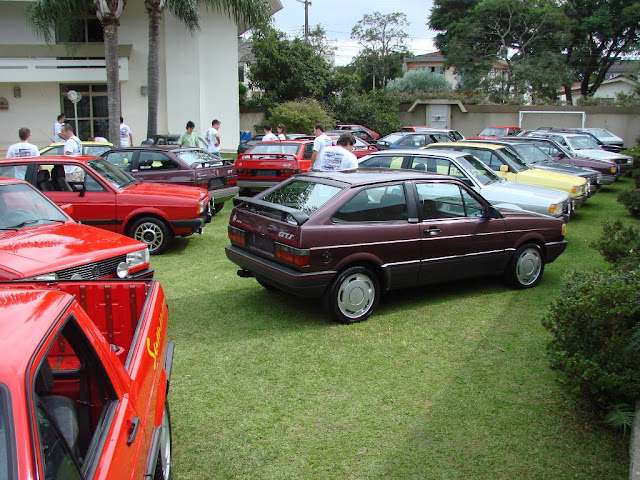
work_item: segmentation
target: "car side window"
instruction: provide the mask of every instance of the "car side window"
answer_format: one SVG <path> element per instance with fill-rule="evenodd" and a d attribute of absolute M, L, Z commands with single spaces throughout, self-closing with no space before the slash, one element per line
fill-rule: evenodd
<path fill-rule="evenodd" d="M 423 220 L 428 220 L 446 218 L 457 218 L 476 217 L 482 215 L 482 205 L 464 189 L 457 185 L 448 183 L 418 183 L 416 186 Z"/>
<path fill-rule="evenodd" d="M 388 156 L 374 156 L 366 160 L 366 165 L 362 166 L 377 168 L 387 168 L 400 169 L 402 166 L 403 157 L 395 156 Z"/>
<path fill-rule="evenodd" d="M 18 179 L 25 180 L 26 176 L 28 165 L 9 165 L 5 166 L 0 166 L 0 177 L 5 177 Z"/>
<path fill-rule="evenodd" d="M 313 151 L 313 143 L 308 143 L 304 145 L 303 155 L 303 159 L 307 160 L 311 160 L 312 155 Z"/>
<path fill-rule="evenodd" d="M 374 187 L 362 190 L 349 200 L 333 215 L 332 220 L 336 222 L 367 222 L 396 221 L 407 220 L 407 208 L 403 185 L 399 184 L 393 185 Z"/>
<path fill-rule="evenodd" d="M 147 171 L 179 169 L 179 165 L 165 154 L 162 152 L 140 152 L 138 162 L 138 169 L 142 171 Z"/>
<path fill-rule="evenodd" d="M 105 157 L 109 162 L 128 172 L 131 171 L 133 158 L 135 151 L 118 151 L 114 152 L 108 153 Z"/>

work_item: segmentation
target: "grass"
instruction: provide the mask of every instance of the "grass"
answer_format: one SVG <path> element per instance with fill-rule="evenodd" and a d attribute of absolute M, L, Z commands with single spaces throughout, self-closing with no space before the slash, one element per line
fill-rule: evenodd
<path fill-rule="evenodd" d="M 588 243 L 599 236 L 603 219 L 632 221 L 616 199 L 617 193 L 632 184 L 625 178 L 594 196 L 568 225 L 568 249 L 547 268 L 540 286 L 526 291 L 510 290 L 498 279 L 484 279 L 394 292 L 383 298 L 376 313 L 366 322 L 349 326 L 333 324 L 317 302 L 298 299 L 265 290 L 252 279 L 239 278 L 224 253 L 230 204 L 206 227 L 204 235 L 177 240 L 169 252 L 151 260 L 167 296 L 170 309 L 170 337 L 177 345 L 169 399 L 173 415 L 174 479 L 588 479 L 625 479 L 628 466 L 628 439 L 593 425 L 566 399 L 547 363 L 545 348 L 551 337 L 540 324 L 568 269 L 592 269 L 605 264 Z"/>

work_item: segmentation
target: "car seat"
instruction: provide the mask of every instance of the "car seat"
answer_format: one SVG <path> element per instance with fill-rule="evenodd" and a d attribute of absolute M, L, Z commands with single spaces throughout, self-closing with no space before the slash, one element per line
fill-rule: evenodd
<path fill-rule="evenodd" d="M 50 174 L 48 170 L 39 170 L 37 174 L 37 178 L 36 185 L 39 190 L 44 191 L 53 191 L 54 187 L 52 183 L 50 178 Z"/>
<path fill-rule="evenodd" d="M 426 171 L 426 167 L 424 163 L 416 163 L 413 167 L 413 169 L 420 171 Z"/>
<path fill-rule="evenodd" d="M 72 187 L 70 186 L 65 177 L 65 171 L 63 165 L 54 165 L 51 174 L 54 190 L 59 191 L 65 191 L 69 192 L 73 191 Z"/>
<path fill-rule="evenodd" d="M 379 204 L 379 220 L 407 220 L 407 211 L 404 196 L 391 193 L 385 193 L 381 198 Z"/>
<path fill-rule="evenodd" d="M 65 396 L 50 393 L 54 386 L 54 379 L 52 370 L 46 358 L 42 363 L 36 375 L 35 384 L 35 389 L 40 404 L 49 418 L 55 425 L 67 444 L 71 451 L 77 456 L 79 451 L 78 444 L 79 428 L 77 415 L 73 400 Z"/>

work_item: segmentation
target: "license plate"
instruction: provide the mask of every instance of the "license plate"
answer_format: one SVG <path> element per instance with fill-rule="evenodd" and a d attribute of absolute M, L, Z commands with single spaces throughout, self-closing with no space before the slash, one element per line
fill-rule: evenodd
<path fill-rule="evenodd" d="M 259 235 L 253 234 L 249 239 L 249 246 L 274 255 L 274 243 L 271 239 Z"/>
<path fill-rule="evenodd" d="M 259 173 L 260 176 L 269 177 L 276 177 L 277 175 L 277 171 L 275 170 L 260 170 Z"/>

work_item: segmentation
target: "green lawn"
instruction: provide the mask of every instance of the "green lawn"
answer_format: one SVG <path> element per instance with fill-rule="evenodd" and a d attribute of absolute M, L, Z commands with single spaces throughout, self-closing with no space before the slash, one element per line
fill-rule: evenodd
<path fill-rule="evenodd" d="M 629 439 L 590 424 L 565 398 L 548 366 L 545 349 L 550 337 L 540 324 L 568 269 L 588 269 L 605 264 L 588 243 L 599 236 L 603 219 L 629 218 L 616 200 L 617 192 L 630 187 L 631 179 L 624 179 L 594 196 L 568 225 L 568 249 L 546 271 L 539 287 L 523 291 L 510 290 L 498 279 L 486 279 L 394 292 L 383 298 L 376 313 L 366 322 L 349 326 L 333 324 L 317 302 L 292 298 L 263 289 L 252 279 L 239 279 L 234 265 L 225 258 L 229 205 L 206 227 L 204 235 L 177 240 L 168 253 L 151 259 L 166 292 L 170 309 L 170 339 L 177 344 L 169 398 L 173 417 L 174 479 L 623 479 L 627 477 Z"/>

